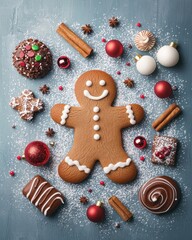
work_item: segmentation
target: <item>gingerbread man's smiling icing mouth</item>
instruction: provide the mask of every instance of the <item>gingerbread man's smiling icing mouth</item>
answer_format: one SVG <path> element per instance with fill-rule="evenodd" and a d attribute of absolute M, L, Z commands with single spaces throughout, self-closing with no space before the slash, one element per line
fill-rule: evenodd
<path fill-rule="evenodd" d="M 91 100 L 100 100 L 104 98 L 108 95 L 109 91 L 106 89 L 105 89 L 100 96 L 95 96 L 91 95 L 89 91 L 88 90 L 84 90 L 84 96 L 90 99 Z M 91 87 L 92 85 L 92 81 L 88 80 L 87 82 L 86 80 L 86 86 Z M 104 86 L 106 85 L 106 82 L 104 80 L 100 80 L 99 85 Z"/>

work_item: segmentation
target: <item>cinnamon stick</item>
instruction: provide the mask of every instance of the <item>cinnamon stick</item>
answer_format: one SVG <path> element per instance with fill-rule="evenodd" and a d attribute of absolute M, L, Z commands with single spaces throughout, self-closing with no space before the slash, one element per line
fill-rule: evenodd
<path fill-rule="evenodd" d="M 110 197 L 108 201 L 111 206 L 119 215 L 124 221 L 126 221 L 130 220 L 133 216 L 133 215 L 125 205 L 124 207 L 124 204 L 115 196 L 111 196 L 113 197 Z"/>
<path fill-rule="evenodd" d="M 157 131 L 160 131 L 161 130 L 178 115 L 181 111 L 180 107 L 174 103 L 173 103 L 152 123 L 152 127 Z"/>
<path fill-rule="evenodd" d="M 61 23 L 58 27 L 56 31 L 61 36 L 72 46 L 84 57 L 86 58 L 87 57 L 92 53 L 93 49 L 84 41 L 78 36 L 70 29 L 63 23 Z"/>

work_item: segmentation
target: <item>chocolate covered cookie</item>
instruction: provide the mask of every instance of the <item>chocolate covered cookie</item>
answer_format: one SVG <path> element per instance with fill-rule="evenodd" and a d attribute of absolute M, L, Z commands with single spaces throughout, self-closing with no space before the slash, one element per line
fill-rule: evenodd
<path fill-rule="evenodd" d="M 178 204 L 180 197 L 180 190 L 177 182 L 171 178 L 167 176 L 159 176 L 154 178 L 153 178 L 148 181 L 144 184 L 142 186 L 139 191 L 139 199 L 141 203 L 146 209 L 155 214 L 160 214 L 165 213 L 171 210 Z"/>
<path fill-rule="evenodd" d="M 48 47 L 43 43 L 36 39 L 29 39 L 23 41 L 18 45 L 13 53 L 12 57 L 13 61 L 13 64 L 19 73 L 24 76 L 28 78 L 34 79 L 43 77 L 51 70 L 52 66 L 52 55 Z"/>
<path fill-rule="evenodd" d="M 49 183 L 42 177 L 38 175 L 29 181 L 29 182 L 23 189 L 23 195 L 32 203 L 46 216 L 46 215 L 50 215 L 54 213 L 60 205 L 64 203 L 64 197 L 60 191 L 59 191 Z"/>

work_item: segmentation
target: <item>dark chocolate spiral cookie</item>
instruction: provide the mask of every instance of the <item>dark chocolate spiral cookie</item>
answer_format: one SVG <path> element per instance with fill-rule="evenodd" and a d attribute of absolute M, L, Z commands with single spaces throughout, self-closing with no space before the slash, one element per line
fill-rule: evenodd
<path fill-rule="evenodd" d="M 28 78 L 36 79 L 37 78 L 41 78 L 44 76 L 51 70 L 52 66 L 52 55 L 48 47 L 43 43 L 38 40 L 29 39 L 23 41 L 18 45 L 13 53 L 12 60 L 13 58 L 13 64 L 19 73 L 24 76 Z"/>
<path fill-rule="evenodd" d="M 153 178 L 148 181 L 144 184 L 142 186 L 139 191 L 139 197 L 140 201 L 144 207 L 148 209 L 151 212 L 155 214 L 160 214 L 168 212 L 176 206 L 180 198 L 180 190 L 178 185 L 176 181 L 171 178 L 167 176 L 159 176 L 154 178 Z"/>

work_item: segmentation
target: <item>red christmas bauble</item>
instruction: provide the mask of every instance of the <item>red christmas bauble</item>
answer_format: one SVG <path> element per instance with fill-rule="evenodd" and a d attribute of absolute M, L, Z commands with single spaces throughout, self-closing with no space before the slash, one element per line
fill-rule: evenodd
<path fill-rule="evenodd" d="M 58 58 L 57 63 L 59 67 L 60 68 L 65 69 L 69 67 L 70 66 L 70 62 L 69 58 L 65 56 L 62 56 Z"/>
<path fill-rule="evenodd" d="M 106 44 L 105 49 L 106 53 L 111 57 L 116 58 L 122 55 L 123 53 L 123 47 L 122 43 L 118 40 L 111 40 Z"/>
<path fill-rule="evenodd" d="M 29 143 L 25 149 L 24 156 L 25 154 L 25 159 L 31 164 L 35 166 L 40 166 L 45 165 L 48 161 L 50 157 L 50 151 L 47 145 L 44 143 L 40 141 L 34 141 L 30 143 Z"/>
<path fill-rule="evenodd" d="M 100 222 L 104 220 L 105 216 L 105 210 L 102 206 L 102 204 L 99 200 L 97 203 L 88 207 L 87 212 L 87 216 L 90 221 L 95 222 Z"/>
<path fill-rule="evenodd" d="M 134 140 L 134 143 L 135 147 L 140 148 L 138 149 L 142 149 L 146 147 L 147 143 L 146 139 L 145 138 L 141 136 L 137 136 Z"/>
<path fill-rule="evenodd" d="M 171 96 L 173 92 L 172 87 L 167 81 L 159 81 L 155 84 L 154 89 L 154 91 L 156 95 L 160 98 L 167 98 Z"/>

